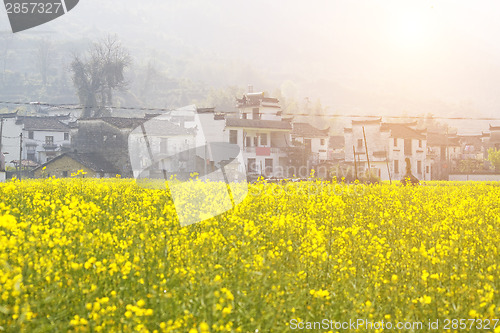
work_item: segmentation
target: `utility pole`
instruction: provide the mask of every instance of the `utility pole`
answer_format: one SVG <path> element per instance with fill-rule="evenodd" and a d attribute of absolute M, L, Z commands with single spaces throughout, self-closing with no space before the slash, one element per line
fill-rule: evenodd
<path fill-rule="evenodd" d="M 354 162 L 355 176 L 355 180 L 358 179 L 357 174 L 357 170 L 356 155 L 355 146 L 353 145 L 354 158 Z"/>
<path fill-rule="evenodd" d="M 368 152 L 367 142 L 365 133 L 365 129 L 364 126 L 362 127 L 364 140 L 365 144 L 365 148 L 367 161 L 369 174 L 368 176 L 371 176 L 371 169 L 369 157 Z"/>
<path fill-rule="evenodd" d="M 21 131 L 20 136 L 20 147 L 19 156 L 18 173 L 18 179 L 21 180 L 22 176 L 22 159 L 23 141 L 23 135 Z"/>
<path fill-rule="evenodd" d="M 207 170 L 207 162 L 208 164 L 207 155 L 207 143 L 208 145 L 207 141 L 205 141 L 204 150 L 204 177 L 206 177 L 208 171 Z"/>
<path fill-rule="evenodd" d="M 388 159 L 388 154 L 386 151 L 386 164 L 389 177 L 390 181 L 391 186 L 392 184 L 392 178 L 389 166 Z"/>

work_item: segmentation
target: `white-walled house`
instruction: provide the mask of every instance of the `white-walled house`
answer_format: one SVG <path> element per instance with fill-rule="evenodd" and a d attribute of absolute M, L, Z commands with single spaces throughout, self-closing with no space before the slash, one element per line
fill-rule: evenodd
<path fill-rule="evenodd" d="M 329 128 L 322 130 L 318 129 L 307 123 L 301 123 L 297 122 L 292 124 L 293 129 L 291 134 L 292 140 L 304 144 L 306 152 L 310 158 L 309 159 L 312 164 L 317 164 L 328 160 L 329 140 Z"/>
<path fill-rule="evenodd" d="M 59 119 L 59 117 L 18 117 L 16 124 L 22 126 L 23 138 L 23 159 L 32 161 L 39 164 L 43 164 L 52 159 L 69 150 L 71 146 L 70 127 Z"/>
<path fill-rule="evenodd" d="M 264 92 L 256 92 L 258 93 L 248 92 L 241 99 L 237 99 L 238 114 L 238 118 L 252 120 L 261 120 L 282 121 L 282 112 L 281 107 L 277 98 L 266 97 Z"/>
<path fill-rule="evenodd" d="M 487 155 L 487 150 L 490 148 L 497 149 L 495 150 L 500 150 L 500 125 L 496 126 L 492 126 L 491 123 L 489 127 L 489 132 L 487 136 L 484 136 L 484 143 L 486 155 Z M 484 157 L 487 158 L 487 156 Z"/>
<path fill-rule="evenodd" d="M 226 120 L 226 129 L 225 133 L 227 142 L 238 145 L 242 151 L 248 174 L 252 175 L 264 175 L 267 177 L 284 177 L 286 174 L 286 167 L 288 164 L 288 156 L 285 148 L 290 147 L 290 139 L 291 123 L 284 121 L 262 120 L 255 120 L 228 118 Z"/>
<path fill-rule="evenodd" d="M 1 137 L 0 148 L 0 152 L 4 154 L 5 162 L 6 166 L 10 166 L 13 167 L 14 165 L 13 161 L 19 161 L 19 155 L 20 135 L 23 129 L 22 125 L 16 123 L 17 117 L 18 117 L 17 113 L 10 113 L 0 114 L 0 133 Z"/>
<path fill-rule="evenodd" d="M 453 134 L 433 132 L 427 132 L 427 161 L 428 161 L 431 173 L 431 180 L 448 180 L 448 176 L 451 171 L 453 164 L 456 164 L 461 157 L 461 147 L 460 138 Z"/>
<path fill-rule="evenodd" d="M 284 121 L 281 116 L 282 112 L 278 99 L 266 97 L 262 92 L 257 93 L 249 92 L 240 99 L 238 99 L 238 113 L 234 116 L 226 116 L 224 136 L 225 141 L 239 146 L 242 152 L 248 175 L 263 175 L 267 177 L 282 177 L 287 176 L 288 156 L 287 148 L 291 147 L 291 133 L 292 127 L 290 121 Z"/>
<path fill-rule="evenodd" d="M 175 175 L 180 178 L 186 177 L 191 173 L 197 171 L 197 161 L 195 148 L 196 146 L 196 130 L 193 128 L 185 128 L 173 123 L 164 116 L 159 116 L 145 122 L 140 126 L 132 130 L 128 138 L 129 154 L 131 159 L 132 169 L 135 177 L 146 178 L 167 178 L 171 175 Z"/>
<path fill-rule="evenodd" d="M 410 159 L 412 174 L 420 180 L 430 180 L 430 169 L 426 158 L 427 142 L 425 131 L 416 129 L 416 123 L 383 123 L 381 119 L 374 120 L 352 120 L 352 128 L 344 128 L 345 138 L 345 161 L 354 166 L 354 156 L 356 156 L 356 162 L 358 169 L 358 173 L 368 170 L 368 159 L 371 167 L 371 172 L 381 178 L 381 180 L 399 180 L 403 178 L 406 172 L 406 158 Z M 363 132 L 364 127 L 367 145 L 366 147 Z M 368 157 L 367 160 L 366 148 L 368 148 Z"/>

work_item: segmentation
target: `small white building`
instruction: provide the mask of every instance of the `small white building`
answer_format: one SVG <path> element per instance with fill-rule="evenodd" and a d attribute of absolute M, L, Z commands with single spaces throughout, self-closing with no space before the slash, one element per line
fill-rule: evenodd
<path fill-rule="evenodd" d="M 0 153 L 4 154 L 6 166 L 10 166 L 13 167 L 14 165 L 13 161 L 19 161 L 20 139 L 20 135 L 23 129 L 22 125 L 16 123 L 17 117 L 18 117 L 17 113 L 10 113 L 0 114 Z"/>
<path fill-rule="evenodd" d="M 377 176 L 382 180 L 399 180 L 403 178 L 406 172 L 406 158 L 410 159 L 412 174 L 420 180 L 430 180 L 430 169 L 426 159 L 427 143 L 426 132 L 421 130 L 416 129 L 416 123 L 383 123 L 381 119 L 374 120 L 352 120 L 352 128 L 344 128 L 345 138 L 345 161 L 354 166 L 354 159 L 355 157 L 358 170 L 358 175 L 368 170 L 368 159 L 371 167 L 371 173 Z M 366 147 L 364 136 L 366 136 Z"/>
<path fill-rule="evenodd" d="M 328 160 L 329 140 L 329 128 L 322 130 L 318 129 L 307 123 L 301 123 L 297 122 L 292 124 L 293 129 L 291 135 L 293 141 L 299 142 L 305 146 L 306 153 L 309 157 L 310 162 L 314 165 Z"/>
<path fill-rule="evenodd" d="M 430 180 L 448 180 L 448 176 L 452 168 L 462 156 L 461 155 L 461 146 L 460 139 L 455 134 L 451 134 L 434 132 L 427 132 L 427 160 L 429 165 L 431 176 Z"/>
<path fill-rule="evenodd" d="M 197 171 L 196 143 L 196 129 L 182 127 L 170 121 L 168 117 L 162 115 L 146 121 L 140 126 L 133 129 L 128 137 L 128 146 L 134 177 L 139 178 L 167 178 L 171 175 L 175 175 L 180 178 L 186 177 L 191 173 Z"/>
<path fill-rule="evenodd" d="M 32 161 L 39 164 L 43 164 L 52 159 L 69 150 L 71 146 L 70 127 L 61 121 L 60 117 L 18 117 L 16 124 L 22 126 L 23 138 L 23 159 Z"/>
<path fill-rule="evenodd" d="M 500 125 L 496 126 L 489 125 L 489 135 L 484 139 L 485 144 L 486 152 L 488 148 L 493 148 L 497 150 L 500 150 Z"/>

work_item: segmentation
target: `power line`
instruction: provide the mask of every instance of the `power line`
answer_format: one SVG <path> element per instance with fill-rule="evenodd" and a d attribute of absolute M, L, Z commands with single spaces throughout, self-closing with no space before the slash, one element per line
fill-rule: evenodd
<path fill-rule="evenodd" d="M 86 108 L 78 104 L 59 104 L 32 102 L 18 102 L 0 101 L 0 104 L 20 105 L 25 106 L 39 106 L 52 107 L 60 109 L 71 110 L 83 110 Z M 160 108 L 138 107 L 116 106 L 107 106 L 103 109 L 124 110 L 128 110 L 151 111 L 156 111 L 167 112 L 172 111 L 175 109 L 164 108 Z"/>
<path fill-rule="evenodd" d="M 284 116 L 305 116 L 323 118 L 321 117 L 344 118 L 376 118 L 374 119 L 380 118 L 403 119 L 428 119 L 451 120 L 470 120 L 493 121 L 500 121 L 500 118 L 486 117 L 440 117 L 434 116 L 430 117 L 424 116 L 393 116 L 385 115 L 381 116 L 367 115 L 347 115 L 349 114 L 341 115 L 320 115 L 298 114 L 287 114 Z"/>
<path fill-rule="evenodd" d="M 343 114 L 317 115 L 304 113 L 286 114 L 276 112 L 278 113 L 265 113 L 269 115 L 280 115 L 286 117 L 305 117 L 328 118 L 366 118 L 375 119 L 379 118 L 398 119 L 419 119 L 452 120 L 464 120 L 487 121 L 500 121 L 500 117 L 456 117 L 422 116 L 402 116 L 380 115 Z M 36 106 L 54 107 L 55 108 L 67 110 L 83 110 L 86 108 L 78 104 L 60 104 L 31 102 L 20 102 L 0 101 L 0 104 Z M 115 106 L 106 106 L 105 109 L 120 110 L 152 111 L 155 112 L 168 112 L 175 111 L 175 109 L 169 108 L 143 107 Z M 221 111 L 214 113 L 229 114 L 235 114 L 238 112 L 227 112 Z M 264 113 L 258 113 L 261 115 Z"/>

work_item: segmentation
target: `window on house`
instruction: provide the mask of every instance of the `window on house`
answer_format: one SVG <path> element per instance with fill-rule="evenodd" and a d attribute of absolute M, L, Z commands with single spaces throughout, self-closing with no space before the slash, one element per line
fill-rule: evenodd
<path fill-rule="evenodd" d="M 422 140 L 419 140 L 418 143 L 419 148 L 422 148 Z"/>
<path fill-rule="evenodd" d="M 246 137 L 246 147 L 251 147 L 252 145 L 252 138 L 250 137 Z"/>
<path fill-rule="evenodd" d="M 33 131 L 29 131 L 28 134 L 28 138 L 30 139 L 34 139 L 34 132 Z"/>
<path fill-rule="evenodd" d="M 230 130 L 230 135 L 229 142 L 232 144 L 237 144 L 237 130 Z"/>
<path fill-rule="evenodd" d="M 252 119 L 260 119 L 259 108 L 253 108 L 252 111 Z"/>
<path fill-rule="evenodd" d="M 68 141 L 69 139 L 69 133 L 64 133 L 64 141 Z"/>
<path fill-rule="evenodd" d="M 63 171 L 62 174 L 63 177 L 66 178 L 68 177 L 68 171 Z"/>
<path fill-rule="evenodd" d="M 404 139 L 404 154 L 407 155 L 412 155 L 412 140 L 410 139 Z"/>
<path fill-rule="evenodd" d="M 398 160 L 394 160 L 394 173 L 399 173 L 399 162 Z"/>
<path fill-rule="evenodd" d="M 394 138 L 394 147 L 397 147 L 398 145 L 398 139 L 396 138 Z"/>
<path fill-rule="evenodd" d="M 48 145 L 53 145 L 54 143 L 54 137 L 52 136 L 46 136 L 45 139 L 45 144 Z"/>
<path fill-rule="evenodd" d="M 261 135 L 260 133 L 260 142 L 261 146 L 266 146 L 268 144 L 267 135 L 266 133 L 262 133 Z"/>
<path fill-rule="evenodd" d="M 321 145 L 325 145 L 325 139 L 320 139 L 320 143 Z"/>
<path fill-rule="evenodd" d="M 363 139 L 358 139 L 358 148 L 363 148 Z"/>
<path fill-rule="evenodd" d="M 252 139 L 255 139 L 253 140 L 254 142 L 254 146 L 257 146 L 255 147 L 259 146 L 258 141 L 258 136 L 256 136 Z"/>
<path fill-rule="evenodd" d="M 428 166 L 426 166 L 426 173 L 429 173 L 430 171 L 430 167 Z"/>
<path fill-rule="evenodd" d="M 265 173 L 269 175 L 273 173 L 273 159 L 265 159 Z"/>
<path fill-rule="evenodd" d="M 422 173 L 422 163 L 421 161 L 417 161 L 417 173 L 420 174 Z"/>
<path fill-rule="evenodd" d="M 247 119 L 247 114 L 245 113 L 242 114 L 242 119 Z"/>
<path fill-rule="evenodd" d="M 256 159 L 254 158 L 248 158 L 247 163 L 248 171 L 251 172 L 257 172 L 257 168 Z"/>

